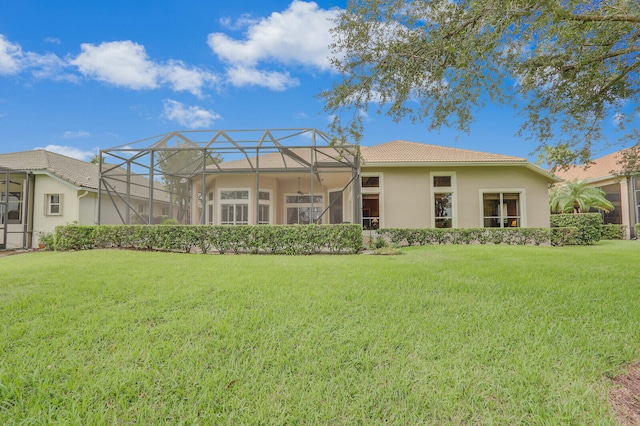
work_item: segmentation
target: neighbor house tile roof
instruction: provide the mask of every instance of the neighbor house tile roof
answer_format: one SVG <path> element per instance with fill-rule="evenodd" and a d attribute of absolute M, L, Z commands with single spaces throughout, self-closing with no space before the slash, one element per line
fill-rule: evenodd
<path fill-rule="evenodd" d="M 364 164 L 422 163 L 527 163 L 526 159 L 521 157 L 509 156 L 456 148 L 452 148 L 434 145 L 398 140 L 375 146 L 369 147 L 360 147 Z"/>
<path fill-rule="evenodd" d="M 98 165 L 89 163 L 59 154 L 40 149 L 6 154 L 0 154 L 0 166 L 16 170 L 27 171 L 45 171 L 66 181 L 75 186 L 97 190 L 99 182 L 99 169 Z"/>
<path fill-rule="evenodd" d="M 617 164 L 621 157 L 620 152 L 616 152 L 597 159 L 585 169 L 585 166 L 574 166 L 566 170 L 558 170 L 555 174 L 565 180 L 583 180 L 587 179 L 592 180 L 597 180 L 601 178 L 607 178 L 613 175 L 616 171 L 620 170 L 621 165 Z"/>
<path fill-rule="evenodd" d="M 0 167 L 21 171 L 46 172 L 67 182 L 74 186 L 89 190 L 97 191 L 99 186 L 100 172 L 99 165 L 72 158 L 67 156 L 40 149 L 6 154 L 0 154 Z M 148 198 L 149 194 L 148 185 L 149 180 L 145 176 L 132 174 L 130 190 L 133 197 Z M 161 188 L 155 187 L 153 198 L 164 201 L 169 201 L 168 195 Z M 119 167 L 117 179 L 125 181 L 124 175 L 127 171 Z M 124 193 L 124 184 L 120 183 L 117 188 L 118 192 Z"/>

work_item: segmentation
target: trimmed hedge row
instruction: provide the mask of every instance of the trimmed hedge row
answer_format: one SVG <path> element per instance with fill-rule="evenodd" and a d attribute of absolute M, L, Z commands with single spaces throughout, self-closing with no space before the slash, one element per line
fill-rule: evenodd
<path fill-rule="evenodd" d="M 178 252 L 189 252 L 196 247 L 200 252 L 237 253 L 311 254 L 320 252 L 343 253 L 355 253 L 362 249 L 362 233 L 360 225 L 348 224 L 340 225 L 273 225 L 239 226 L 223 225 L 219 226 L 203 225 L 112 225 L 86 226 L 70 225 L 57 227 L 55 233 L 55 249 L 63 251 L 72 250 L 81 250 L 105 247 L 116 247 Z"/>
<path fill-rule="evenodd" d="M 485 244 L 489 243 L 498 244 L 512 244 L 523 245 L 530 244 L 537 245 L 550 242 L 550 232 L 548 228 L 430 228 L 388 228 L 379 230 L 378 233 L 388 238 L 392 243 L 402 245 L 459 244 L 470 244 L 474 243 Z"/>
<path fill-rule="evenodd" d="M 592 245 L 601 240 L 601 227 L 603 224 L 602 216 L 598 213 L 582 213 L 580 214 L 555 214 L 550 216 L 550 224 L 551 228 L 575 227 L 578 228 L 578 235 L 576 239 L 576 245 Z"/>
<path fill-rule="evenodd" d="M 622 240 L 626 238 L 627 232 L 627 225 L 609 224 L 600 226 L 601 236 L 601 240 Z"/>

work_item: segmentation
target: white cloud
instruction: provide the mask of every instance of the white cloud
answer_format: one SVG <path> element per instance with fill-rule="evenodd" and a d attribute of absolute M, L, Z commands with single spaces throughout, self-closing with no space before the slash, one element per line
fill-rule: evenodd
<path fill-rule="evenodd" d="M 259 19 L 254 18 L 249 14 L 242 14 L 235 22 L 229 17 L 224 17 L 219 19 L 219 23 L 224 27 L 230 30 L 237 30 L 246 28 L 256 24 L 259 22 Z"/>
<path fill-rule="evenodd" d="M 69 62 L 78 67 L 81 73 L 101 81 L 115 85 L 135 89 L 150 89 L 158 87 L 158 70 L 156 65 L 150 61 L 143 46 L 129 41 L 119 41 L 115 42 L 104 42 L 97 46 L 86 43 L 81 45 L 82 53 Z"/>
<path fill-rule="evenodd" d="M 93 156 L 99 152 L 98 147 L 90 151 L 85 151 L 75 147 L 69 146 L 52 145 L 48 145 L 44 147 L 38 147 L 34 149 L 42 149 L 84 161 L 90 160 Z"/>
<path fill-rule="evenodd" d="M 300 84 L 297 79 L 290 77 L 289 73 L 284 73 L 273 71 L 263 71 L 255 68 L 238 66 L 239 67 L 230 67 L 227 72 L 227 79 L 235 86 L 242 86 L 253 85 L 265 87 L 277 91 L 282 91 Z"/>
<path fill-rule="evenodd" d="M 216 83 L 220 80 L 216 75 L 196 68 L 189 68 L 181 61 L 170 61 L 167 65 L 160 67 L 159 75 L 161 80 L 169 83 L 174 91 L 187 91 L 197 96 L 202 96 L 201 88 L 212 83 Z"/>
<path fill-rule="evenodd" d="M 81 130 L 79 131 L 67 131 L 63 133 L 63 138 L 66 139 L 87 138 L 91 136 L 89 132 Z"/>
<path fill-rule="evenodd" d="M 337 16 L 338 9 L 320 9 L 316 3 L 294 0 L 284 12 L 274 12 L 268 17 L 254 23 L 250 23 L 244 40 L 236 40 L 223 33 L 213 33 L 208 35 L 208 44 L 216 55 L 230 66 L 228 71 L 232 85 L 265 85 L 273 89 L 273 72 L 257 71 L 258 64 L 264 62 L 272 62 L 288 65 L 302 65 L 328 71 L 331 67 L 329 60 L 331 39 L 330 30 L 333 25 L 332 19 Z M 280 73 L 280 80 L 285 74 Z M 242 74 L 236 77 L 236 73 Z M 252 68 L 255 72 L 251 73 Z"/>
<path fill-rule="evenodd" d="M 9 75 L 18 73 L 22 67 L 21 62 L 23 55 L 21 46 L 10 42 L 0 33 L 0 75 Z"/>
<path fill-rule="evenodd" d="M 85 44 L 80 45 L 83 52 L 69 62 L 76 66 L 82 74 L 113 85 L 138 90 L 159 88 L 162 83 L 167 83 L 174 91 L 187 91 L 197 96 L 202 96 L 202 88 L 219 80 L 214 74 L 194 67 L 187 67 L 182 61 L 172 60 L 165 64 L 152 61 L 148 56 L 144 46 L 128 40 L 123 41 L 105 42 L 99 45 Z"/>
<path fill-rule="evenodd" d="M 46 42 L 52 44 L 61 44 L 61 42 L 58 38 L 52 37 L 47 37 L 43 40 Z"/>
<path fill-rule="evenodd" d="M 168 119 L 188 128 L 206 128 L 211 126 L 214 121 L 221 119 L 221 116 L 213 111 L 206 110 L 196 106 L 187 106 L 177 101 L 168 99 L 164 101 L 164 111 L 163 115 Z"/>

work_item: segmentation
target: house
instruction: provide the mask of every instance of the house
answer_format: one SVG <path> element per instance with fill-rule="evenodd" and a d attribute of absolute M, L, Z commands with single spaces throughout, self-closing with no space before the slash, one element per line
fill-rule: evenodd
<path fill-rule="evenodd" d="M 490 227 L 549 227 L 548 189 L 558 178 L 523 158 L 397 140 L 368 148 L 361 145 L 359 158 L 352 157 L 351 152 L 336 154 L 340 147 L 302 147 L 286 148 L 255 156 L 208 165 L 204 171 L 192 178 L 193 199 L 205 199 L 193 212 L 192 223 L 231 224 L 362 223 L 363 229 L 408 227 L 412 228 L 447 227 L 461 228 Z"/>
<path fill-rule="evenodd" d="M 638 177 L 626 177 L 617 175 L 621 170 L 620 160 L 622 156 L 620 150 L 595 160 L 586 168 L 582 166 L 575 166 L 555 173 L 564 180 L 585 180 L 592 186 L 601 188 L 605 193 L 605 197 L 614 205 L 614 210 L 607 213 L 601 212 L 605 224 L 615 224 L 628 225 L 629 237 L 636 237 L 634 228 L 635 224 L 640 223 L 640 189 Z"/>
<path fill-rule="evenodd" d="M 37 246 L 39 233 L 53 231 L 56 226 L 74 223 L 81 225 L 92 225 L 98 223 L 98 192 L 100 177 L 100 166 L 44 150 L 35 150 L 0 155 L 0 249 L 13 248 L 27 248 Z M 127 201 L 123 196 L 101 210 L 101 224 L 122 223 L 122 217 L 128 205 L 132 205 L 137 214 L 144 213 L 148 206 L 148 190 L 144 189 L 146 178 L 134 175 L 133 180 L 140 183 L 141 190 L 136 185 Z M 168 199 L 166 195 L 159 194 L 154 208 L 158 214 L 167 211 Z"/>

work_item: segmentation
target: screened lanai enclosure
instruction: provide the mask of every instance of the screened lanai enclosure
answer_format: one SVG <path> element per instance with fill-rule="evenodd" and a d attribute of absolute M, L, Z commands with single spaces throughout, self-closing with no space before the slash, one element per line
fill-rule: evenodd
<path fill-rule="evenodd" d="M 316 129 L 268 129 L 263 130 L 232 130 L 176 131 L 105 150 L 100 152 L 99 223 L 146 224 L 168 223 L 230 225 L 255 224 L 313 224 L 361 223 L 360 170 L 358 145 L 334 142 L 329 135 Z"/>

